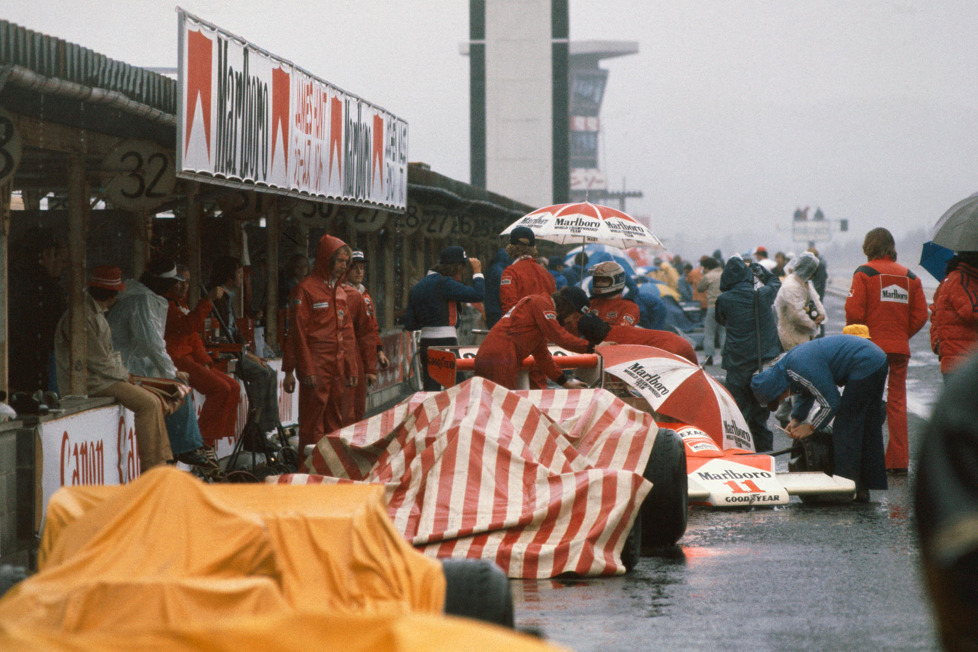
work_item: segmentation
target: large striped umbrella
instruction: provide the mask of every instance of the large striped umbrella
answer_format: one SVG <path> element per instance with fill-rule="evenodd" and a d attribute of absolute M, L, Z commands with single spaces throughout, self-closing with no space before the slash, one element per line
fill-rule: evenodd
<path fill-rule="evenodd" d="M 604 358 L 604 372 L 623 380 L 646 400 L 655 412 L 694 426 L 707 433 L 723 449 L 743 449 L 753 451 L 754 447 L 749 427 L 734 399 L 723 385 L 696 365 L 681 357 L 655 347 L 617 344 L 599 346 L 596 350 Z"/>
<path fill-rule="evenodd" d="M 582 202 L 542 207 L 522 217 L 504 230 L 500 235 L 508 235 L 515 227 L 524 226 L 530 228 L 538 238 L 561 244 L 603 244 L 621 248 L 644 245 L 659 248 L 665 247 L 649 228 L 626 213 L 606 206 Z"/>

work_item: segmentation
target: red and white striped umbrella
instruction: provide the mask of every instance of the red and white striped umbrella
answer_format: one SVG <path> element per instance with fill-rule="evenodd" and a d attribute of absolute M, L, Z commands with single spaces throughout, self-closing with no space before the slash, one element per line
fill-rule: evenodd
<path fill-rule="evenodd" d="M 530 228 L 538 238 L 561 244 L 604 244 L 622 248 L 644 245 L 662 249 L 664 245 L 647 227 L 623 211 L 601 205 L 584 202 L 580 203 L 560 204 L 540 208 L 522 217 L 504 230 L 500 235 L 508 235 L 515 227 L 524 226 Z"/>
<path fill-rule="evenodd" d="M 722 449 L 743 449 L 753 451 L 754 447 L 749 427 L 734 399 L 723 385 L 696 365 L 683 358 L 658 348 L 639 345 L 603 345 L 596 348 L 604 360 L 604 371 L 624 381 L 646 399 L 654 411 L 698 428 L 709 434 Z"/>

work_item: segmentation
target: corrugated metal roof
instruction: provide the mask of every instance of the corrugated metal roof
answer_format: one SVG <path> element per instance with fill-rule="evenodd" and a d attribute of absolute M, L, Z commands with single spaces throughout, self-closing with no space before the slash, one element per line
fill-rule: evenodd
<path fill-rule="evenodd" d="M 167 113 L 176 114 L 177 108 L 178 88 L 175 80 L 151 71 L 114 60 L 87 48 L 30 30 L 4 20 L 0 20 L 0 64 L 21 66 L 46 77 L 64 80 L 95 88 L 118 92 L 135 101 Z"/>

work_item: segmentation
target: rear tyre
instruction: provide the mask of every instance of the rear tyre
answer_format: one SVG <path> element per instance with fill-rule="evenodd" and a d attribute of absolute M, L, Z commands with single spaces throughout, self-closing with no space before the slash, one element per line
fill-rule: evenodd
<path fill-rule="evenodd" d="M 642 515 L 640 510 L 635 519 L 633 525 L 626 538 L 621 554 L 621 560 L 627 572 L 632 571 L 640 560 L 642 548 Z"/>
<path fill-rule="evenodd" d="M 510 628 L 514 627 L 514 611 L 512 597 L 507 577 L 497 565 L 490 561 L 478 559 L 441 559 L 446 582 L 446 593 L 444 610 L 446 614 L 476 619 Z"/>
<path fill-rule="evenodd" d="M 686 531 L 688 510 L 688 484 L 685 449 L 682 439 L 673 429 L 659 428 L 649 460 L 643 476 L 654 485 L 641 507 L 641 543 L 652 548 L 674 546 Z"/>

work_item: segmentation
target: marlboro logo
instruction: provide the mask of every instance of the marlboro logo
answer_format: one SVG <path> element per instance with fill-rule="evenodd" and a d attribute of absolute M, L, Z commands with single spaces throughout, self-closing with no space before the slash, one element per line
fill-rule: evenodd
<path fill-rule="evenodd" d="M 883 288 L 882 287 L 880 300 L 886 302 L 909 303 L 909 291 L 897 285 L 891 285 Z"/>

